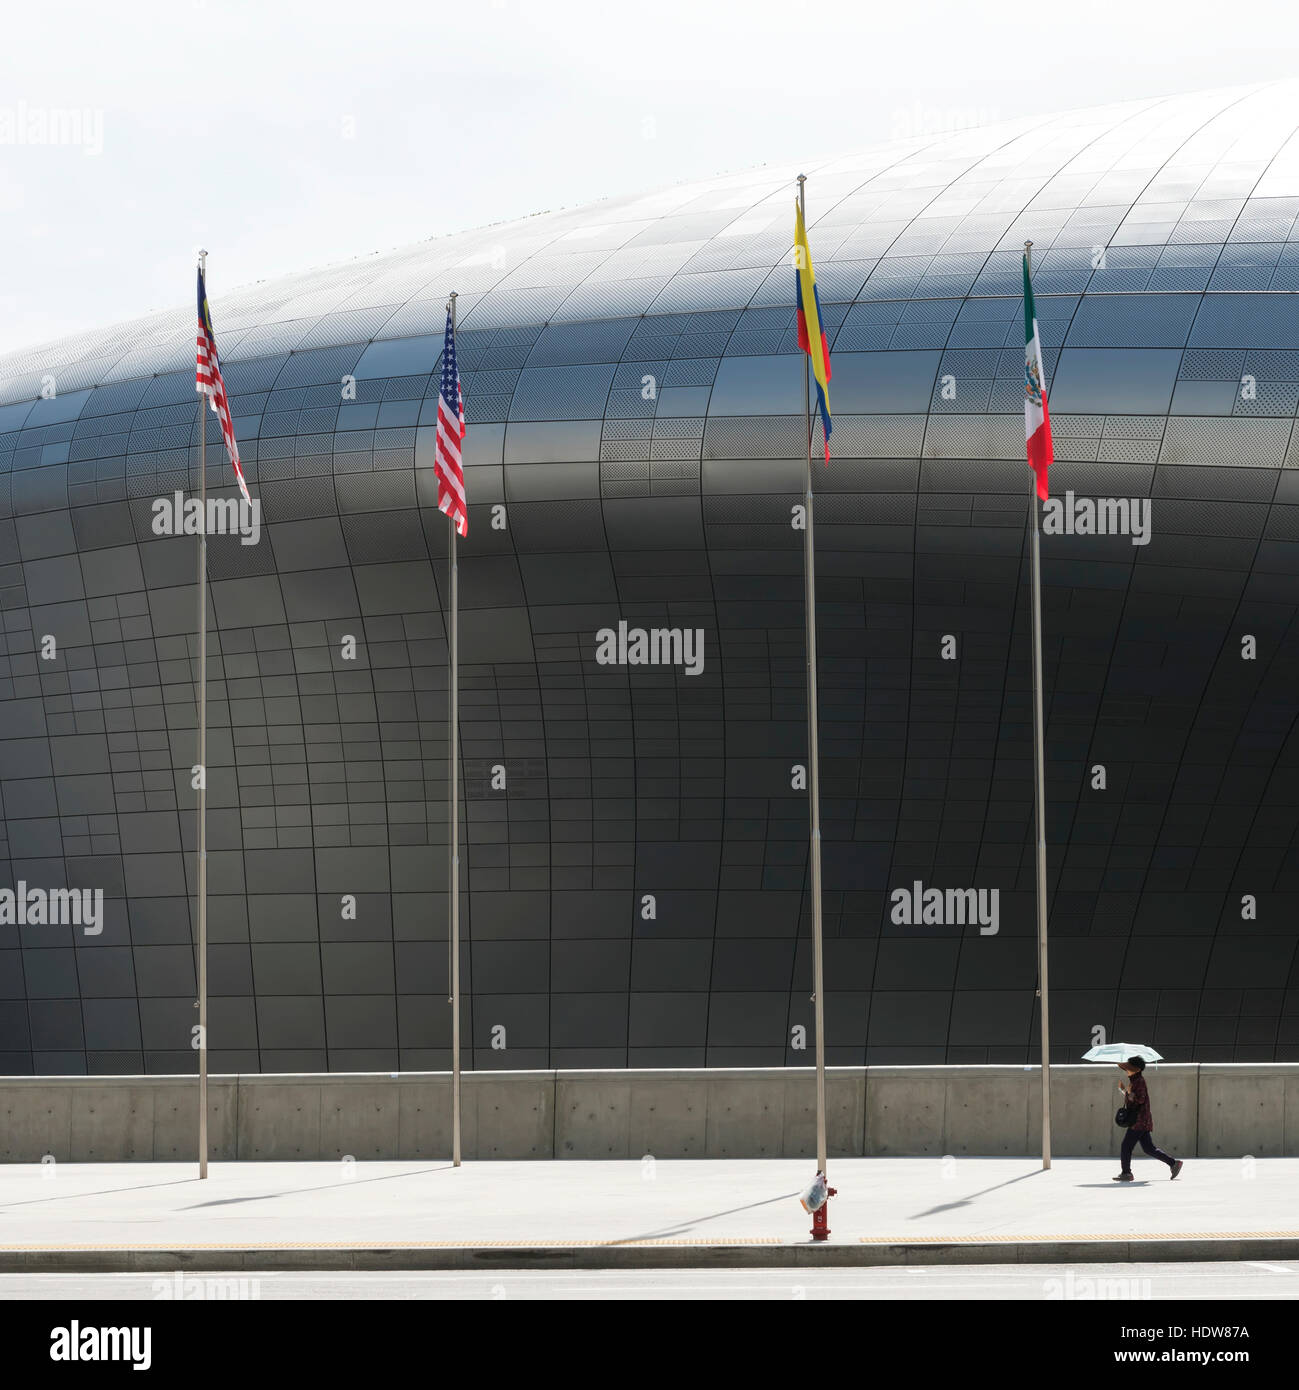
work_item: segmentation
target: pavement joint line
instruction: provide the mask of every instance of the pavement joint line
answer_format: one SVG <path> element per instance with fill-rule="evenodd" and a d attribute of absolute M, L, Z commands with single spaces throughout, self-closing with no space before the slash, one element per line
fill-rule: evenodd
<path fill-rule="evenodd" d="M 278 1249 L 365 1250 L 438 1249 L 588 1247 L 612 1248 L 623 1247 L 779 1245 L 790 1243 L 774 1237 L 751 1237 L 636 1240 L 632 1239 L 590 1240 L 561 1239 L 525 1240 L 510 1239 L 406 1241 L 246 1241 L 225 1243 L 178 1241 L 159 1243 L 0 1244 L 0 1252 L 7 1253 L 114 1250 L 138 1251 L 213 1250 L 274 1250 Z"/>
<path fill-rule="evenodd" d="M 860 1236 L 858 1242 L 872 1244 L 1007 1243 L 1020 1243 L 1066 1241 L 1150 1241 L 1196 1239 L 1299 1238 L 1299 1230 L 1226 1231 L 1087 1233 L 1044 1234 L 1040 1233 L 1005 1234 L 975 1234 L 944 1236 L 923 1235 L 911 1236 Z"/>
<path fill-rule="evenodd" d="M 370 1250 L 444 1249 L 645 1248 L 681 1247 L 798 1246 L 808 1243 L 772 1237 L 747 1237 L 582 1240 L 576 1239 L 503 1239 L 403 1241 L 284 1241 L 194 1242 L 18 1244 L 0 1244 L 0 1253 L 23 1253 L 94 1251 Z M 932 1245 L 1037 1244 L 1064 1242 L 1110 1242 L 1265 1239 L 1299 1239 L 1299 1231 L 1208 1231 L 1200 1232 L 928 1235 L 858 1236 L 858 1244 L 897 1246 Z"/>

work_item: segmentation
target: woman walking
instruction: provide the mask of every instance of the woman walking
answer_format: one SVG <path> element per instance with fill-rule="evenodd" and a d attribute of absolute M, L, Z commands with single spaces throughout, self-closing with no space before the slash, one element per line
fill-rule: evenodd
<path fill-rule="evenodd" d="M 1125 1093 L 1127 1106 L 1137 1108 L 1137 1118 L 1127 1129 L 1121 1146 L 1121 1172 L 1113 1180 L 1123 1182 L 1134 1181 L 1131 1169 L 1131 1156 L 1138 1142 L 1146 1154 L 1163 1162 L 1170 1168 L 1170 1178 L 1176 1179 L 1184 1165 L 1182 1160 L 1176 1160 L 1154 1145 L 1152 1137 L 1153 1125 L 1147 1088 L 1143 1076 L 1145 1059 L 1138 1056 L 1117 1064 L 1130 1080 L 1119 1083 L 1119 1089 Z"/>

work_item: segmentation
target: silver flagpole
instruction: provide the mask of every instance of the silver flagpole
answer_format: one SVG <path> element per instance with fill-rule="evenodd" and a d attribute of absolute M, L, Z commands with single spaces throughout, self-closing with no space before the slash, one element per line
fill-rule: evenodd
<path fill-rule="evenodd" d="M 208 1175 L 208 1131 L 207 1094 L 208 1072 L 207 1009 L 206 835 L 207 639 L 206 603 L 206 452 L 205 447 L 207 394 L 200 394 L 198 407 L 200 500 L 201 504 L 198 553 L 199 707 L 198 762 L 199 766 L 197 871 L 199 1058 L 199 1178 L 206 1179 Z M 206 251 L 200 250 L 199 257 L 206 299 Z"/>
<path fill-rule="evenodd" d="M 1044 1170 L 1051 1167 L 1048 952 L 1045 772 L 1040 553 L 1040 514 L 1036 473 L 1030 468 L 1031 581 L 1032 601 L 1036 858 L 1036 890 L 1041 1049 L 1042 1166 Z M 1031 287 L 1031 241 L 1025 241 L 1026 264 Z M 1045 367 L 1041 367 L 1045 391 Z"/>
<path fill-rule="evenodd" d="M 461 1166 L 461 1103 L 459 917 L 458 794 L 458 596 L 457 527 L 452 518 L 449 531 L 450 607 L 449 797 L 450 831 L 449 864 L 450 886 L 450 1000 L 452 1008 L 452 1132 L 453 1166 Z M 449 308 L 454 342 L 457 293 L 450 294 Z"/>
<path fill-rule="evenodd" d="M 817 1171 L 825 1176 L 828 1184 L 825 1100 L 824 1003 L 822 937 L 821 848 L 819 795 L 818 685 L 817 676 L 814 539 L 813 534 L 813 472 L 809 361 L 803 359 L 805 436 L 807 447 L 804 548 L 805 606 L 810 812 L 810 839 L 816 1067 L 816 1110 Z M 798 177 L 799 205 L 805 226 L 805 174 Z"/>

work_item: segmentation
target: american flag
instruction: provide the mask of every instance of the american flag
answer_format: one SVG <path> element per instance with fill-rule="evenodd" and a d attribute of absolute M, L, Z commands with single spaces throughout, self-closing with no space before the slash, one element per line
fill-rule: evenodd
<path fill-rule="evenodd" d="M 249 490 L 241 467 L 228 400 L 222 377 L 209 307 L 206 294 L 203 269 L 200 265 L 197 282 L 198 314 L 196 391 L 208 397 L 213 411 L 218 415 L 222 434 L 244 501 L 251 501 Z"/>
<path fill-rule="evenodd" d="M 466 434 L 463 400 L 457 368 L 454 335 L 451 314 L 448 308 L 438 409 L 435 448 L 435 473 L 438 484 L 438 507 L 451 518 L 460 537 L 466 537 L 468 527 L 467 506 L 460 446 Z"/>

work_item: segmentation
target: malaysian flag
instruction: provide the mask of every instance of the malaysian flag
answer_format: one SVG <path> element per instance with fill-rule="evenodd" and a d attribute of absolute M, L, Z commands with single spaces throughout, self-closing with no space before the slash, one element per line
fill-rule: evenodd
<path fill-rule="evenodd" d="M 208 397 L 213 411 L 218 415 L 222 434 L 244 501 L 252 501 L 241 466 L 227 397 L 222 377 L 205 287 L 204 273 L 201 265 L 198 270 L 197 292 L 198 308 L 196 391 Z"/>
<path fill-rule="evenodd" d="M 461 445 L 466 433 L 462 393 L 457 369 L 454 334 L 451 314 L 448 308 L 438 409 L 435 448 L 435 473 L 438 485 L 438 509 L 448 515 L 462 538 L 467 536 L 468 520 L 461 452 Z"/>

